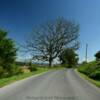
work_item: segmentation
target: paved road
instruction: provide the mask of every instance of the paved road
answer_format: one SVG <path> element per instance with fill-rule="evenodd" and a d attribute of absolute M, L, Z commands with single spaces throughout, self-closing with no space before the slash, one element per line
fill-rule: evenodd
<path fill-rule="evenodd" d="M 0 89 L 0 100 L 100 100 L 100 90 L 93 85 L 88 82 L 80 77 L 80 76 L 71 69 L 63 69 L 65 70 L 54 71 L 50 71 L 39 76 L 35 77 L 31 77 L 25 80 L 17 82 L 13 84 Z"/>

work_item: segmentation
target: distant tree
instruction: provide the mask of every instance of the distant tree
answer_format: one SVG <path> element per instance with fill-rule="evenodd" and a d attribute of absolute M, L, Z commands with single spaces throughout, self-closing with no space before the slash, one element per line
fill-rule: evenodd
<path fill-rule="evenodd" d="M 75 67 L 78 62 L 78 56 L 73 49 L 67 48 L 69 49 L 66 49 L 60 54 L 59 58 L 62 64 L 67 64 L 67 67 L 72 68 L 70 67 Z"/>
<path fill-rule="evenodd" d="M 42 24 L 44 25 L 40 25 L 37 29 L 33 30 L 33 32 L 27 42 L 27 46 L 28 50 L 32 53 L 34 59 L 43 60 L 43 61 L 47 61 L 49 62 L 49 66 L 51 66 L 54 59 L 58 57 L 61 52 L 62 52 L 63 48 L 68 48 L 68 47 L 76 49 L 80 48 L 79 47 L 79 43 L 78 39 L 79 35 L 79 25 L 74 23 L 75 22 L 69 21 L 65 20 L 67 19 L 61 18 L 56 18 L 58 19 L 51 21 L 47 21 L 49 22 Z"/>
<path fill-rule="evenodd" d="M 88 62 L 84 61 L 80 64 L 88 64 L 86 63 Z"/>
<path fill-rule="evenodd" d="M 9 71 L 11 67 L 15 60 L 16 56 L 16 52 L 17 48 L 16 50 L 13 40 L 9 39 L 7 36 L 7 32 L 6 32 L 2 30 L 0 30 L 0 66 L 4 68 L 2 69 L 4 69 L 8 71 Z"/>
<path fill-rule="evenodd" d="M 100 51 L 98 51 L 95 55 L 97 61 L 100 61 Z"/>

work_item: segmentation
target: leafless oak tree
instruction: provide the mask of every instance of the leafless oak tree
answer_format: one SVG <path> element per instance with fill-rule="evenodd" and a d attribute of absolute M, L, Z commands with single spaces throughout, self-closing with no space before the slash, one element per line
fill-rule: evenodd
<path fill-rule="evenodd" d="M 79 43 L 78 39 L 79 35 L 79 25 L 71 21 L 69 21 L 63 18 L 57 18 L 56 20 L 50 21 L 47 22 L 41 25 L 37 28 L 36 27 L 33 31 L 33 33 L 31 33 L 31 37 L 29 38 L 27 42 L 27 46 L 28 50 L 32 52 L 33 54 L 33 58 L 35 59 L 48 61 L 49 62 L 49 66 L 51 66 L 54 59 L 59 56 L 59 55 L 65 47 L 66 48 L 71 48 L 78 49 L 79 47 Z"/>

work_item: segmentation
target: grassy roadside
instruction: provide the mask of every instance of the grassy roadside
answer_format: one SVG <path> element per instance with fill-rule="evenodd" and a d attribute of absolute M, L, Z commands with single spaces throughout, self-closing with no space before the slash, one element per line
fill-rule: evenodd
<path fill-rule="evenodd" d="M 50 70 L 46 68 L 38 68 L 38 70 L 34 72 L 30 72 L 18 75 L 7 78 L 0 79 L 0 88 L 6 85 L 10 84 L 19 80 L 21 80 L 30 76 L 44 72 Z"/>
<path fill-rule="evenodd" d="M 80 76 L 87 80 L 95 85 L 100 88 L 100 81 L 97 81 L 90 78 L 86 75 L 80 72 L 76 69 L 75 70 L 79 75 L 80 73 Z"/>

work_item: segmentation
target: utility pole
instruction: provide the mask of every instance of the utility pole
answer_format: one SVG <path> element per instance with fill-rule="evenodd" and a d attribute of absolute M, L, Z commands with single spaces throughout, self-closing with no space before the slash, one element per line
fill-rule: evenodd
<path fill-rule="evenodd" d="M 85 59 L 87 63 L 87 58 L 88 48 L 88 44 L 86 44 L 86 52 Z"/>

